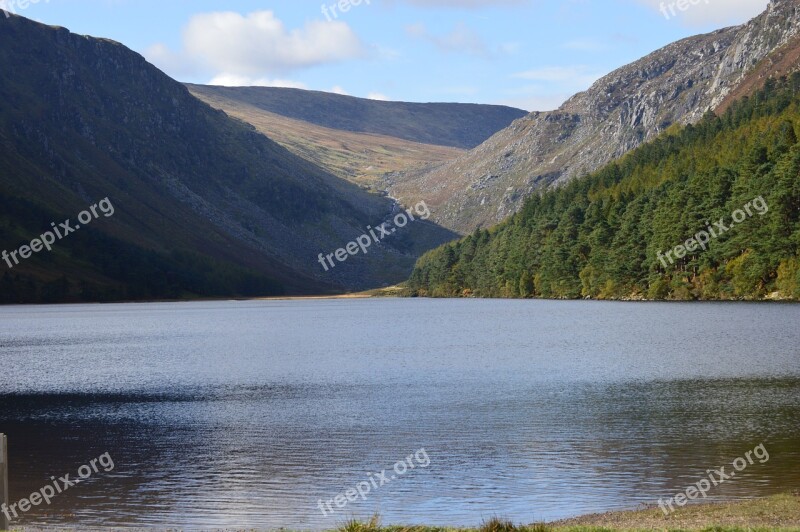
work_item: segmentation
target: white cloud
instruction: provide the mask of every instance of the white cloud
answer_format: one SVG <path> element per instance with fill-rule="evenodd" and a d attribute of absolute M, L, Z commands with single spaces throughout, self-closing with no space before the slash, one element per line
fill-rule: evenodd
<path fill-rule="evenodd" d="M 507 55 L 513 55 L 518 53 L 522 48 L 522 44 L 518 42 L 505 42 L 498 45 L 497 50 L 500 54 Z"/>
<path fill-rule="evenodd" d="M 450 8 L 466 8 L 471 9 L 476 8 L 512 6 L 529 4 L 529 0 L 387 0 L 388 4 L 405 2 L 406 3 L 420 7 L 428 7 L 439 8 L 443 7 Z"/>
<path fill-rule="evenodd" d="M 245 16 L 234 12 L 205 13 L 193 16 L 184 31 L 183 39 L 186 51 L 192 57 L 200 58 L 218 70 L 240 74 L 258 75 L 268 72 L 283 72 L 356 57 L 363 53 L 363 47 L 359 39 L 345 22 L 308 21 L 304 28 L 288 31 L 280 20 L 270 11 L 256 11 Z"/>
<path fill-rule="evenodd" d="M 341 86 L 337 85 L 332 88 L 331 88 L 330 92 L 341 95 L 348 96 L 349 96 L 349 93 L 344 90 Z"/>
<path fill-rule="evenodd" d="M 268 83 L 273 76 L 318 65 L 338 62 L 366 55 L 364 45 L 345 22 L 338 21 L 330 22 L 318 20 L 308 22 L 301 28 L 289 29 L 270 11 L 257 11 L 244 15 L 233 12 L 221 12 L 203 13 L 192 16 L 183 31 L 181 51 L 173 51 L 162 44 L 153 44 L 145 53 L 146 58 L 160 68 L 176 76 L 210 74 L 225 80 L 235 79 L 239 80 L 250 79 Z"/>
<path fill-rule="evenodd" d="M 196 74 L 199 66 L 184 54 L 174 52 L 166 46 L 162 44 L 154 44 L 145 50 L 143 54 L 149 62 L 155 65 L 163 71 L 174 77 L 192 76 Z"/>
<path fill-rule="evenodd" d="M 488 48 L 478 33 L 469 28 L 463 23 L 459 23 L 448 33 L 441 35 L 436 35 L 428 31 L 424 24 L 418 23 L 406 27 L 406 33 L 412 37 L 422 39 L 433 44 L 442 51 L 447 52 L 452 52 L 469 53 L 474 55 L 483 56 L 487 55 Z"/>
<path fill-rule="evenodd" d="M 602 75 L 590 72 L 586 66 L 580 65 L 573 66 L 559 66 L 545 67 L 516 73 L 512 75 L 513 78 L 534 81 L 567 84 L 573 85 L 579 90 L 584 90 L 601 77 Z"/>
<path fill-rule="evenodd" d="M 503 91 L 509 96 L 500 102 L 506 105 L 510 105 L 531 111 L 544 111 L 556 109 L 571 96 L 587 89 L 603 75 L 591 71 L 588 67 L 581 65 L 555 66 L 543 67 L 513 74 L 511 78 L 535 83 Z"/>
<path fill-rule="evenodd" d="M 367 99 L 382 101 L 389 101 L 389 97 L 381 93 L 377 92 L 371 92 L 367 95 Z"/>
<path fill-rule="evenodd" d="M 541 112 L 546 111 L 550 111 L 558 109 L 571 95 L 557 94 L 552 95 L 543 95 L 539 96 L 535 95 L 514 97 L 502 99 L 495 103 L 499 105 L 504 105 L 513 107 L 531 112 L 537 111 Z"/>
<path fill-rule="evenodd" d="M 562 46 L 562 48 L 576 51 L 597 53 L 606 51 L 610 48 L 608 44 L 589 39 L 577 39 L 566 42 Z"/>
<path fill-rule="evenodd" d="M 678 0 L 635 0 L 640 4 L 648 6 L 659 12 L 662 16 L 671 21 L 678 21 L 683 24 L 693 26 L 740 24 L 759 14 L 765 10 L 769 0 L 692 0 L 685 4 L 686 9 L 680 10 Z M 697 2 L 696 6 L 693 2 Z"/>
<path fill-rule="evenodd" d="M 216 76 L 208 82 L 208 85 L 235 87 L 250 86 L 277 87 L 289 88 L 308 89 L 307 85 L 301 82 L 283 79 L 253 78 L 232 74 L 224 73 Z"/>

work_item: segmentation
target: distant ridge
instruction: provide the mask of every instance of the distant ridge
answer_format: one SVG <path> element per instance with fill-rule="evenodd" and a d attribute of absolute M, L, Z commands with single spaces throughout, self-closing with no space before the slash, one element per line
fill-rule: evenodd
<path fill-rule="evenodd" d="M 478 145 L 519 118 L 528 115 L 527 111 L 510 107 L 495 105 L 449 103 L 413 103 L 380 101 L 309 90 L 265 87 L 228 87 L 187 84 L 191 92 L 202 97 L 221 97 L 242 102 L 279 115 L 338 130 L 385 135 L 420 143 L 468 149 Z"/>
<path fill-rule="evenodd" d="M 392 173 L 441 164 L 456 157 L 466 150 L 460 148 L 422 143 L 398 138 L 394 136 L 335 129 L 274 113 L 238 98 L 242 95 L 226 92 L 204 91 L 198 86 L 189 86 L 192 94 L 209 105 L 251 125 L 295 154 L 314 163 L 341 178 L 381 194 L 385 193 L 385 175 Z"/>

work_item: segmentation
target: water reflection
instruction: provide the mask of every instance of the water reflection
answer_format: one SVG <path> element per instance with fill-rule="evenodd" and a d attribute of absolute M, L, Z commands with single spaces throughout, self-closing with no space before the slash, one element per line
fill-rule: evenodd
<path fill-rule="evenodd" d="M 330 529 L 348 517 L 381 514 L 384 522 L 471 525 L 498 514 L 523 523 L 638 505 L 671 496 L 763 442 L 771 458 L 708 492 L 711 499 L 750 497 L 800 488 L 800 361 L 797 350 L 799 306 L 604 306 L 598 318 L 596 306 L 487 302 L 483 313 L 460 301 L 421 307 L 416 301 L 336 305 L 304 302 L 296 305 L 216 304 L 161 306 L 61 307 L 1 311 L 0 361 L 9 367 L 12 380 L 0 387 L 0 431 L 10 435 L 11 501 L 19 499 L 107 451 L 117 465 L 26 514 L 16 525 L 142 526 Z M 334 517 L 324 517 L 317 505 L 423 447 L 430 454 L 430 467 L 410 472 Z M 684 350 L 672 353 L 663 348 L 672 330 L 654 328 L 657 322 L 684 330 L 701 320 L 705 333 Z M 377 334 L 362 327 L 375 314 L 401 316 L 404 326 Z M 409 336 L 407 319 L 428 335 Z"/>
<path fill-rule="evenodd" d="M 430 468 L 417 470 L 371 494 L 367 501 L 349 504 L 345 516 L 380 512 L 388 522 L 472 524 L 497 513 L 524 522 L 652 502 L 660 496 L 670 496 L 706 475 L 706 469 L 726 464 L 763 441 L 771 456 L 767 463 L 753 465 L 739 477 L 710 491 L 714 499 L 771 494 L 800 486 L 800 379 L 767 379 L 552 386 L 509 390 L 411 387 L 401 396 L 387 397 L 382 387 L 233 388 L 166 395 L 20 395 L 0 397 L 3 430 L 11 437 L 12 501 L 42 487 L 49 475 L 73 472 L 90 458 L 110 451 L 117 467 L 56 498 L 50 508 L 30 512 L 21 523 L 28 525 L 81 523 L 102 526 L 149 525 L 325 528 L 338 523 L 315 509 L 318 499 L 326 500 L 424 445 L 432 459 Z"/>

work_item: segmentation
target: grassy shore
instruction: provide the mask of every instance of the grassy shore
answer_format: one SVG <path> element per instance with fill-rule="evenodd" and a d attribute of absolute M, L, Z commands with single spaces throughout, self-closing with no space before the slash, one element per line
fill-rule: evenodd
<path fill-rule="evenodd" d="M 691 505 L 680 509 L 667 517 L 657 508 L 634 511 L 611 512 L 586 516 L 550 523 L 518 526 L 502 519 L 491 519 L 478 529 L 463 529 L 424 527 L 381 526 L 377 517 L 369 522 L 350 522 L 339 528 L 341 532 L 571 532 L 652 531 L 707 531 L 711 532 L 768 531 L 800 532 L 800 492 L 741 502 Z"/>
<path fill-rule="evenodd" d="M 346 299 L 363 299 L 376 298 L 405 297 L 411 294 L 404 285 L 395 285 L 390 287 L 381 288 L 360 292 L 330 295 L 308 296 L 275 296 L 259 298 L 253 298 L 256 300 L 265 301 L 302 300 L 323 300 Z"/>

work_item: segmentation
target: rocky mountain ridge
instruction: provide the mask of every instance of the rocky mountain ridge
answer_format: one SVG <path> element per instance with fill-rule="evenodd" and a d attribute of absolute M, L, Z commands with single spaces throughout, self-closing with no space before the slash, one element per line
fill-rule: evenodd
<path fill-rule="evenodd" d="M 465 235 L 476 228 L 493 225 L 517 211 L 526 197 L 541 188 L 559 184 L 592 171 L 658 135 L 672 125 L 697 122 L 706 112 L 715 110 L 761 61 L 794 39 L 800 31 L 800 0 L 772 0 L 764 12 L 744 25 L 727 28 L 675 42 L 600 79 L 588 90 L 572 97 L 556 111 L 531 113 L 457 159 L 431 170 L 391 176 L 387 183 L 390 193 L 405 203 L 424 198 L 432 208 L 436 222 Z"/>

